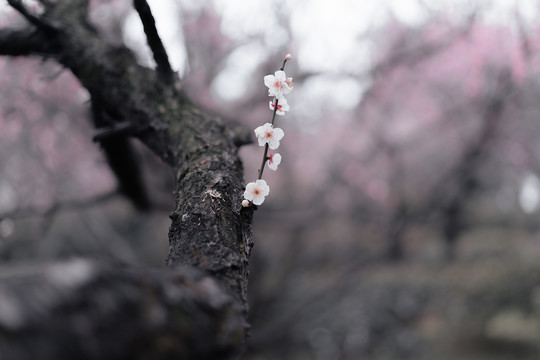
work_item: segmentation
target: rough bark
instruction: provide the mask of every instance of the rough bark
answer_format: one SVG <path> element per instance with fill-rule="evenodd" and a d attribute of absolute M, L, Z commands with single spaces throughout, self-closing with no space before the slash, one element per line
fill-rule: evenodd
<path fill-rule="evenodd" d="M 134 358 L 157 359 L 184 358 L 228 358 L 241 352 L 247 327 L 247 267 L 251 245 L 251 225 L 252 209 L 241 208 L 243 186 L 242 165 L 238 155 L 238 145 L 246 143 L 245 134 L 200 110 L 188 100 L 181 90 L 180 84 L 167 80 L 163 61 L 158 72 L 139 66 L 131 52 L 126 47 L 116 47 L 105 43 L 86 20 L 87 0 L 43 1 L 45 12 L 37 18 L 21 12 L 31 23 L 29 29 L 13 31 L 0 30 L 0 55 L 35 55 L 55 59 L 73 73 L 113 122 L 105 128 L 99 129 L 99 139 L 130 135 L 138 138 L 176 171 L 176 206 L 170 215 L 172 222 L 169 233 L 170 250 L 165 263 L 170 270 L 126 270 L 116 266 L 90 263 L 92 277 L 74 287 L 71 282 L 54 282 L 38 268 L 22 276 L 0 278 L 0 303 L 17 304 L 20 315 L 14 327 L 2 319 L 2 309 L 0 304 L 0 354 L 12 354 L 9 359 L 33 359 L 37 353 L 41 359 L 110 359 Z M 155 326 L 151 311 L 157 311 L 164 320 Z M 39 302 L 26 301 L 30 294 L 39 295 Z M 26 286 L 28 282 L 39 282 L 38 290 Z M 15 7 L 20 2 L 11 0 L 10 4 Z"/>

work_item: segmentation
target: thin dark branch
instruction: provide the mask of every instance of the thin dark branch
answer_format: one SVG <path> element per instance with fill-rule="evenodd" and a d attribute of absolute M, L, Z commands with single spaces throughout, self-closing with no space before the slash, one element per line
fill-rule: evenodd
<path fill-rule="evenodd" d="M 0 30 L 0 55 L 16 56 L 38 54 L 44 54 L 52 52 L 48 42 L 46 42 L 43 35 L 34 29 L 24 29 L 22 30 Z"/>
<path fill-rule="evenodd" d="M 28 218 L 40 216 L 41 217 L 48 217 L 53 215 L 60 211 L 72 210 L 76 209 L 78 210 L 94 206 L 107 201 L 118 195 L 118 190 L 113 190 L 113 191 L 101 194 L 88 199 L 77 200 L 73 200 L 62 202 L 58 202 L 47 208 L 35 208 L 37 207 L 20 208 L 10 212 L 0 214 L 0 219 L 11 218 L 15 218 L 19 219 L 24 218 Z"/>
<path fill-rule="evenodd" d="M 150 8 L 146 0 L 134 0 L 134 6 L 137 11 L 142 22 L 149 46 L 151 48 L 157 68 L 157 72 L 162 76 L 165 81 L 172 83 L 174 73 L 171 67 L 167 53 L 157 31 L 155 21 Z"/>
<path fill-rule="evenodd" d="M 100 143 L 103 151 L 110 167 L 117 179 L 120 190 L 132 203 L 138 210 L 145 211 L 151 209 L 151 202 L 142 173 L 142 168 L 135 150 L 127 135 L 133 127 L 130 122 L 124 122 L 108 124 L 114 118 L 107 113 L 96 96 L 92 101 L 92 111 L 94 123 L 98 131 L 102 129 Z"/>
<path fill-rule="evenodd" d="M 47 7 L 48 6 L 52 5 L 54 3 L 50 0 L 39 0 L 39 2 L 43 4 L 43 5 Z"/>
<path fill-rule="evenodd" d="M 101 141 L 108 138 L 119 135 L 129 133 L 133 128 L 133 124 L 128 121 L 124 121 L 126 122 L 116 123 L 110 126 L 105 127 L 101 127 L 96 130 L 92 139 L 95 142 Z"/>
<path fill-rule="evenodd" d="M 32 24 L 41 29 L 54 32 L 61 30 L 59 26 L 45 19 L 36 16 L 30 13 L 26 7 L 22 3 L 20 0 L 8 0 L 9 5 L 15 9 L 23 16 Z"/>

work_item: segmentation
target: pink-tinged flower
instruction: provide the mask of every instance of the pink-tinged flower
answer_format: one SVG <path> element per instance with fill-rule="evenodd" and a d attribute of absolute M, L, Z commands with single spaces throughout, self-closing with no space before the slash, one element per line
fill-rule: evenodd
<path fill-rule="evenodd" d="M 287 61 L 291 59 L 292 57 L 292 55 L 290 54 L 286 54 L 285 59 Z"/>
<path fill-rule="evenodd" d="M 293 90 L 292 89 L 294 88 L 294 85 L 292 79 L 293 79 L 292 77 L 288 77 L 285 82 L 286 82 L 286 83 L 289 87 L 291 90 L 289 92 Z"/>
<path fill-rule="evenodd" d="M 259 146 L 264 146 L 267 142 L 270 149 L 274 150 L 278 148 L 281 140 L 284 136 L 284 131 L 278 127 L 274 129 L 270 123 L 265 123 L 264 125 L 257 127 L 254 131 L 258 139 Z"/>
<path fill-rule="evenodd" d="M 285 98 L 281 98 L 283 99 L 277 99 L 278 101 L 277 109 L 276 114 L 279 115 L 285 115 L 285 111 L 289 111 L 290 108 Z M 270 110 L 274 110 L 275 106 L 275 101 L 271 101 L 270 100 L 269 105 Z"/>
<path fill-rule="evenodd" d="M 276 153 L 270 152 L 270 154 L 268 157 L 268 165 L 270 169 L 276 171 L 278 166 L 281 162 L 281 155 L 278 153 Z"/>
<path fill-rule="evenodd" d="M 247 183 L 244 195 L 244 199 L 251 201 L 256 205 L 261 205 L 264 201 L 265 197 L 269 194 L 270 189 L 265 180 L 260 179 L 253 182 Z"/>
<path fill-rule="evenodd" d="M 287 82 L 288 80 L 284 71 L 279 70 L 275 72 L 275 75 L 266 75 L 264 78 L 264 83 L 269 89 L 268 95 L 281 99 L 293 89 Z"/>

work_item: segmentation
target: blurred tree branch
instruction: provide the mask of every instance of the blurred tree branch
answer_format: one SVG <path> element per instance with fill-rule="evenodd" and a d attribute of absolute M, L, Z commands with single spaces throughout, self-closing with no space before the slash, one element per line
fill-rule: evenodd
<path fill-rule="evenodd" d="M 33 25 L 40 29 L 44 31 L 53 33 L 60 30 L 59 26 L 47 19 L 36 16 L 30 12 L 20 0 L 7 0 L 10 6 L 17 10 L 25 19 Z"/>
<path fill-rule="evenodd" d="M 169 83 L 173 81 L 174 72 L 171 67 L 167 53 L 157 31 L 154 18 L 151 12 L 151 10 L 146 0 L 134 0 L 133 3 L 136 10 L 143 24 L 144 30 L 147 38 L 148 44 L 152 51 L 157 67 L 157 71 L 163 78 L 163 80 Z"/>
<path fill-rule="evenodd" d="M 0 55 L 19 56 L 45 54 L 50 53 L 51 49 L 46 42 L 46 37 L 44 34 L 29 28 L 28 29 L 18 30 L 12 30 L 0 29 Z"/>
<path fill-rule="evenodd" d="M 463 228 L 462 222 L 465 200 L 478 188 L 477 171 L 480 164 L 487 155 L 491 144 L 498 131 L 505 105 L 505 101 L 513 89 L 512 77 L 509 70 L 505 69 L 496 75 L 496 83 L 492 92 L 482 103 L 484 107 L 481 127 L 475 139 L 468 144 L 459 162 L 448 177 L 440 185 L 445 186 L 449 180 L 455 184 L 456 188 L 453 192 L 436 191 L 432 193 L 437 195 L 437 200 L 433 199 L 432 203 L 435 207 L 435 202 L 444 215 L 443 224 L 443 235 L 446 242 L 446 256 L 449 260 L 454 258 L 457 239 Z M 441 202 L 441 194 L 448 194 L 443 196 Z"/>
<path fill-rule="evenodd" d="M 3 305 L 0 309 L 0 326 L 3 334 L 0 338 L 0 348 L 5 359 L 71 359 L 75 358 L 94 359 L 215 359 L 226 358 L 237 351 L 236 345 L 242 326 L 241 317 L 233 311 L 235 299 L 228 294 L 215 279 L 202 272 L 187 268 L 156 270 L 133 268 L 120 268 L 103 263 L 80 259 L 73 259 L 52 264 L 38 265 L 30 269 L 19 267 L 2 268 L 0 279 L 0 291 Z"/>
<path fill-rule="evenodd" d="M 97 204 L 107 201 L 118 195 L 118 191 L 111 191 L 88 199 L 65 201 L 67 202 L 58 202 L 49 207 L 44 209 L 35 207 L 23 208 L 16 209 L 16 210 L 0 214 L 0 220 L 7 218 L 24 218 L 40 216 L 47 217 L 53 215 L 59 211 L 72 210 L 78 210 L 94 206 Z"/>
<path fill-rule="evenodd" d="M 141 165 L 134 148 L 126 134 L 127 130 L 131 129 L 130 122 L 114 123 L 100 105 L 98 100 L 92 99 L 92 112 L 94 124 L 100 133 L 104 134 L 103 130 L 104 128 L 109 130 L 106 137 L 102 135 L 99 141 L 104 152 L 110 167 L 113 171 L 118 181 L 120 190 L 133 204 L 138 210 L 145 211 L 150 209 L 152 205 L 143 179 Z M 112 123 L 113 131 L 107 126 L 109 121 Z"/>

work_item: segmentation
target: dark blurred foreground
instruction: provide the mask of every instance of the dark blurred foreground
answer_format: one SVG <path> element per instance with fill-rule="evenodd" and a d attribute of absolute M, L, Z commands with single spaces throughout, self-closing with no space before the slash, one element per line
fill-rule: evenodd
<path fill-rule="evenodd" d="M 253 332 L 250 358 L 259 359 L 472 359 L 538 359 L 540 354 L 540 248 L 536 234 L 518 230 L 490 227 L 467 232 L 456 260 L 450 263 L 441 260 L 441 245 L 433 242 L 424 228 L 413 229 L 410 234 L 412 256 L 407 262 L 390 263 L 381 259 L 359 254 L 376 253 L 381 250 L 380 244 L 364 243 L 364 251 L 354 250 L 329 236 L 317 243 L 306 233 L 339 231 L 340 220 L 318 219 L 317 223 L 307 229 L 292 234 L 265 227 L 260 231 L 264 234 L 255 249 L 257 271 L 251 279 Z"/>

